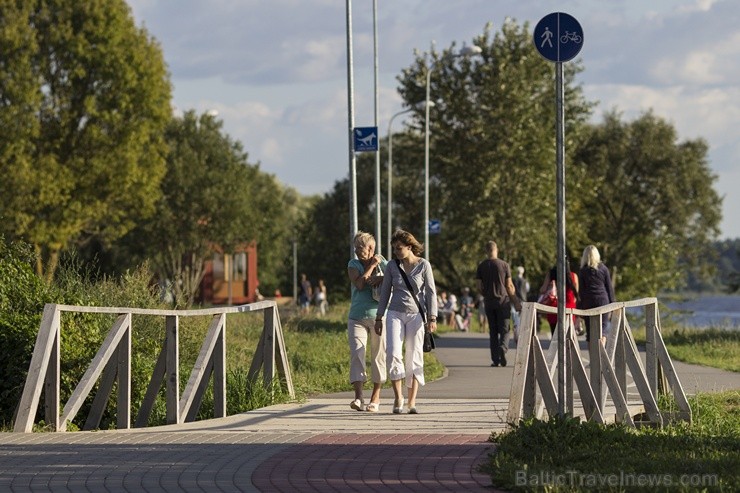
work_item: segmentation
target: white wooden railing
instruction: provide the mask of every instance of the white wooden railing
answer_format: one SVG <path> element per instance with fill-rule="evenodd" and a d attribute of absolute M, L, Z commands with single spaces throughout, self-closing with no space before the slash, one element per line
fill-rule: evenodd
<path fill-rule="evenodd" d="M 660 319 L 656 297 L 624 302 L 619 302 L 588 310 L 566 309 L 565 352 L 565 408 L 568 414 L 574 415 L 574 382 L 577 387 L 585 418 L 603 423 L 609 420 L 606 412 L 613 411 L 615 420 L 636 427 L 634 416 L 641 415 L 656 426 L 663 426 L 664 418 L 692 420 L 691 410 L 661 335 Z M 534 303 L 523 303 L 507 420 L 512 425 L 527 417 L 542 418 L 546 409 L 549 416 L 558 415 L 559 403 L 555 382 L 558 358 L 557 330 L 545 355 L 536 333 L 539 313 L 557 313 L 557 308 Z M 626 309 L 641 307 L 645 310 L 646 351 L 644 368 L 626 314 Z M 589 350 L 589 373 L 585 369 L 572 321 L 571 314 L 590 319 Z M 658 394 L 671 392 L 679 411 L 669 416 L 660 413 L 657 403 Z M 641 399 L 636 406 L 628 401 L 627 386 L 627 368 Z M 611 316 L 612 329 L 603 344 L 601 317 Z M 607 407 L 607 394 L 611 399 L 611 406 Z"/>
<path fill-rule="evenodd" d="M 264 315 L 263 330 L 248 375 L 249 381 L 256 381 L 261 369 L 265 387 L 270 389 L 277 374 L 291 398 L 295 397 L 277 306 L 274 301 L 262 301 L 247 305 L 193 310 L 167 310 L 107 307 L 76 306 L 49 304 L 45 306 L 26 381 L 14 424 L 14 432 L 31 432 L 42 392 L 45 398 L 45 422 L 56 431 L 65 431 L 68 423 L 73 420 L 101 375 L 100 383 L 83 429 L 94 429 L 98 427 L 114 384 L 117 382 L 117 429 L 131 428 L 131 354 L 132 316 L 165 316 L 166 336 L 133 427 L 146 427 L 163 379 L 165 383 L 166 424 L 177 424 L 195 420 L 211 377 L 213 377 L 214 417 L 226 416 L 226 315 L 230 314 L 263 311 Z M 119 315 L 97 353 L 60 413 L 60 346 L 61 316 L 63 312 L 113 314 Z M 185 389 L 180 396 L 179 353 L 179 321 L 181 317 L 212 316 L 211 322 Z"/>

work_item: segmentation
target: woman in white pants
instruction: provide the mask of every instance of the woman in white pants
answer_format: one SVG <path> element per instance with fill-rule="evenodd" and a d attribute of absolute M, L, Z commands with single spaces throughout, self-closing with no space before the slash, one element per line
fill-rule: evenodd
<path fill-rule="evenodd" d="M 371 234 L 359 231 L 354 238 L 354 250 L 357 258 L 349 260 L 347 270 L 351 285 L 351 301 L 348 322 L 348 340 L 350 352 L 350 380 L 354 389 L 355 397 L 350 404 L 351 408 L 360 411 L 378 412 L 380 403 L 380 390 L 386 379 L 386 340 L 377 335 L 373 329 L 373 321 L 376 316 L 378 302 L 373 297 L 372 288 L 382 282 L 382 273 L 387 262 L 381 255 L 374 254 L 376 242 Z M 365 404 L 363 396 L 363 386 L 368 377 L 366 369 L 366 359 L 368 336 L 370 336 L 371 364 L 371 379 L 374 384 L 369 405 Z"/>
<path fill-rule="evenodd" d="M 397 414 L 402 413 L 404 409 L 402 382 L 406 382 L 409 414 L 417 414 L 416 399 L 419 387 L 424 385 L 423 359 L 424 319 L 420 311 L 420 307 L 424 310 L 429 330 L 436 331 L 437 308 L 437 298 L 433 273 L 430 263 L 420 256 L 424 247 L 408 232 L 398 229 L 391 238 L 396 260 L 388 263 L 381 290 L 375 322 L 375 332 L 380 336 L 383 332 L 383 317 L 387 311 L 386 324 L 387 328 L 386 333 L 387 370 L 392 383 L 395 396 L 393 412 Z M 405 273 L 411 287 L 411 293 L 401 274 L 401 269 Z"/>

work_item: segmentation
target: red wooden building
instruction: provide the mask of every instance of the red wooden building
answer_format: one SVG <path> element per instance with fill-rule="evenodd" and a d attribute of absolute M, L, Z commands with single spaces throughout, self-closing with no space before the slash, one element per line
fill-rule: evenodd
<path fill-rule="evenodd" d="M 228 304 L 230 298 L 232 306 L 256 301 L 256 291 L 258 287 L 257 256 L 256 244 L 251 243 L 236 248 L 234 252 L 225 253 L 218 247 L 214 247 L 213 257 L 205 262 L 205 272 L 200 285 L 199 302 L 209 304 Z"/>

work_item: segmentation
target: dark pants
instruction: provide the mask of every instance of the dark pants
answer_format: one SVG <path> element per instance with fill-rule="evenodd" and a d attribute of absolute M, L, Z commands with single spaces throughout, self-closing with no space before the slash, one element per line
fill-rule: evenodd
<path fill-rule="evenodd" d="M 494 364 L 498 365 L 500 361 L 500 355 L 508 350 L 509 332 L 509 322 L 511 314 L 511 308 L 507 305 L 494 307 L 486 302 L 485 309 L 489 327 L 490 345 L 491 359 Z"/>

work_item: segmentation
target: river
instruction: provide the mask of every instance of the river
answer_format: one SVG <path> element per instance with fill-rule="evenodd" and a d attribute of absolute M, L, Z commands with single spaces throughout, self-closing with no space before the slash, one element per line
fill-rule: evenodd
<path fill-rule="evenodd" d="M 740 329 L 740 295 L 726 295 L 716 294 L 706 295 L 702 294 L 688 297 L 681 301 L 664 301 L 660 299 L 670 311 L 661 315 L 668 315 L 677 322 L 691 327 L 702 328 L 711 327 Z"/>

